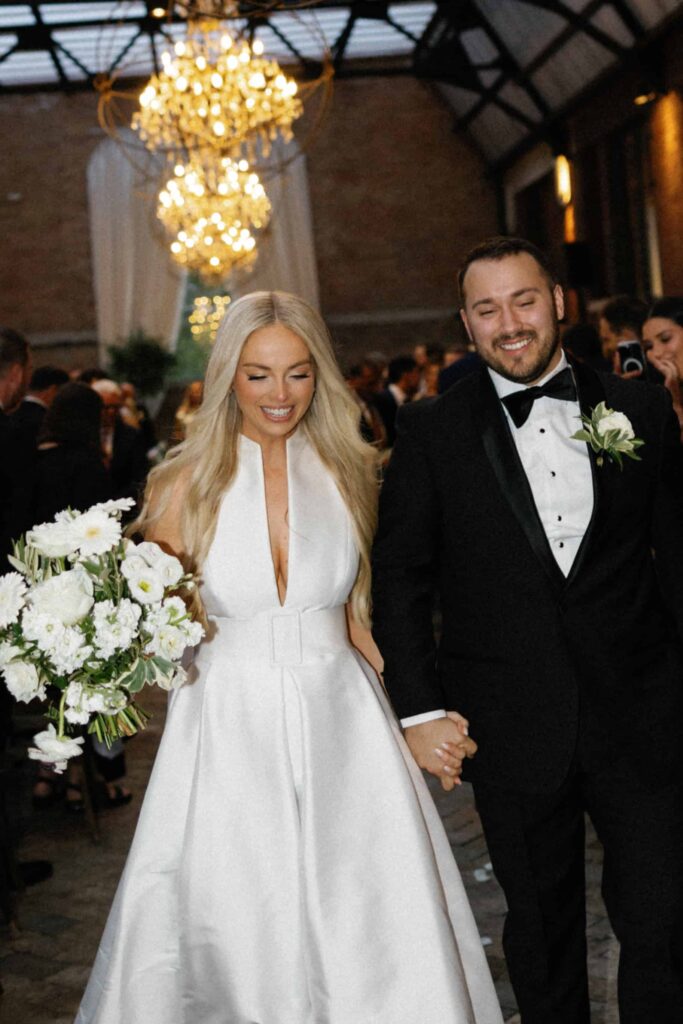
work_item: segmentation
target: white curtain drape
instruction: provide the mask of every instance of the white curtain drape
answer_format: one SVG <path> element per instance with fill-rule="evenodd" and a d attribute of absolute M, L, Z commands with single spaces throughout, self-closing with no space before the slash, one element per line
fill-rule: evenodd
<path fill-rule="evenodd" d="M 111 140 L 104 140 L 94 152 L 87 168 L 87 181 L 90 216 L 92 258 L 100 359 L 106 363 L 107 346 L 124 344 L 130 334 L 139 330 L 159 341 L 162 346 L 171 351 L 175 348 L 184 298 L 186 273 L 174 265 L 160 237 L 154 233 L 154 221 L 149 196 L 154 194 L 155 166 L 153 156 L 135 150 L 135 167 L 120 145 Z"/>
<path fill-rule="evenodd" d="M 269 226 L 258 240 L 258 259 L 253 272 L 241 279 L 230 289 L 233 299 L 256 290 L 275 290 L 292 292 L 309 302 L 315 309 L 319 308 L 319 293 L 313 222 L 309 194 L 306 160 L 293 143 L 286 145 L 276 141 L 268 159 L 259 162 L 261 178 L 272 205 L 273 212 Z M 278 168 L 284 165 L 284 169 L 278 173 Z"/>

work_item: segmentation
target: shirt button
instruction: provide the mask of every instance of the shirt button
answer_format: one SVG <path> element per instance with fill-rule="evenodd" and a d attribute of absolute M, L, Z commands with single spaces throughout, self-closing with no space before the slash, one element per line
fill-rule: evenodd
<path fill-rule="evenodd" d="M 551 470 L 550 472 L 552 477 L 556 477 L 556 472 Z"/>
<path fill-rule="evenodd" d="M 562 517 L 563 516 L 559 515 L 557 517 L 558 522 L 560 522 L 562 521 Z"/>
<path fill-rule="evenodd" d="M 539 432 L 543 434 L 543 433 L 547 432 L 545 430 L 545 428 L 540 428 L 540 430 Z"/>
<path fill-rule="evenodd" d="M 564 546 L 564 542 L 560 541 L 558 546 L 560 547 L 558 548 L 563 548 Z"/>

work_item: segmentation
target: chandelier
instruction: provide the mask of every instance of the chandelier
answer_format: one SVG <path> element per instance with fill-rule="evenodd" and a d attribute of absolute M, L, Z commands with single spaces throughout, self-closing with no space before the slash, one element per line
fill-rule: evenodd
<path fill-rule="evenodd" d="M 191 156 L 186 164 L 177 163 L 172 176 L 158 194 L 157 216 L 172 240 L 170 248 L 173 259 L 184 267 L 197 271 L 204 280 L 222 280 L 234 270 L 249 270 L 256 258 L 256 242 L 251 230 L 265 227 L 270 217 L 271 205 L 257 174 L 250 170 L 245 159 L 236 163 L 226 157 L 216 159 L 214 163 Z"/>
<path fill-rule="evenodd" d="M 162 69 L 150 79 L 140 96 L 140 109 L 134 114 L 131 125 L 149 150 L 179 153 L 208 148 L 237 159 L 245 157 L 252 161 L 269 153 L 271 142 L 280 134 L 288 142 L 292 137 L 292 124 L 303 112 L 303 105 L 297 94 L 297 83 L 283 73 L 277 62 L 263 57 L 263 43 L 257 39 L 251 44 L 221 22 L 207 17 L 188 22 L 187 39 L 175 43 L 173 55 L 167 51 L 162 54 Z"/>
<path fill-rule="evenodd" d="M 221 320 L 231 301 L 231 296 L 216 294 L 212 296 L 203 295 L 195 297 L 193 303 L 193 309 L 189 317 L 190 330 L 194 339 L 201 343 L 213 344 Z"/>

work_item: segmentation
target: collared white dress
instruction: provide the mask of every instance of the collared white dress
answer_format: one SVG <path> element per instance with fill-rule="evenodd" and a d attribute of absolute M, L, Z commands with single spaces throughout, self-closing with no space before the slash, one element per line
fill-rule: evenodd
<path fill-rule="evenodd" d="M 358 559 L 350 518 L 333 479 L 300 429 L 288 442 L 290 548 L 287 599 L 280 605 L 270 549 L 260 446 L 242 437 L 236 478 L 222 501 L 214 540 L 204 566 L 202 594 L 213 629 L 198 651 L 188 685 L 172 694 L 167 722 L 132 845 L 76 1024 L 503 1024 L 479 935 L 445 834 L 423 779 L 409 753 L 374 673 L 348 642 L 344 606 L 356 576 Z"/>

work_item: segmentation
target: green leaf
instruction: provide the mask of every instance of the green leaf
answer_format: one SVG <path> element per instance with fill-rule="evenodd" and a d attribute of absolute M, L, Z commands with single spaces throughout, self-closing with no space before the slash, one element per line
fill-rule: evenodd
<path fill-rule="evenodd" d="M 119 685 L 125 688 L 131 693 L 138 692 L 145 685 L 145 670 L 143 661 L 138 658 L 134 663 L 130 671 L 119 680 Z"/>

